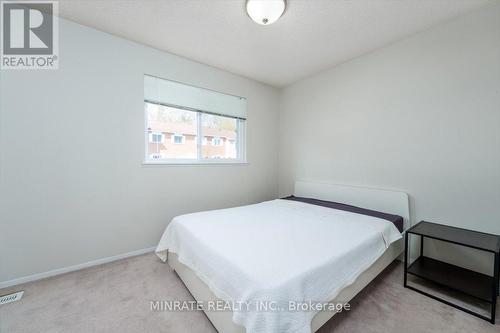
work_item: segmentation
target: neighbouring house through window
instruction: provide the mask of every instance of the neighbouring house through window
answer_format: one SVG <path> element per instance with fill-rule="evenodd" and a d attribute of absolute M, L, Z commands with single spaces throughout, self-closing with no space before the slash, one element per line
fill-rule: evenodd
<path fill-rule="evenodd" d="M 245 151 L 246 99 L 195 87 L 146 75 L 144 79 L 145 87 L 145 100 L 146 134 L 147 140 L 145 156 L 147 162 L 156 163 L 208 163 L 245 162 Z"/>

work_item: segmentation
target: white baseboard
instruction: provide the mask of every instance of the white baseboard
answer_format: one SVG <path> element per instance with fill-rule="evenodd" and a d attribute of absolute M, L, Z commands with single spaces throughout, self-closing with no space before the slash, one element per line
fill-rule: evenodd
<path fill-rule="evenodd" d="M 142 249 L 114 256 L 98 259 L 83 263 L 65 267 L 22 277 L 10 280 L 0 282 L 0 289 L 9 287 L 42 279 L 78 270 L 111 262 L 122 259 L 139 255 L 147 253 L 154 251 L 156 247 L 149 247 L 151 248 Z"/>

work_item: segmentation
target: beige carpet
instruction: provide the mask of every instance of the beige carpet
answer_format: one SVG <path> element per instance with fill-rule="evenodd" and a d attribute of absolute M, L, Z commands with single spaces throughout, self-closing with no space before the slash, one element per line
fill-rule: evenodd
<path fill-rule="evenodd" d="M 202 312 L 150 312 L 150 300 L 192 300 L 191 296 L 177 276 L 166 264 L 162 264 L 153 254 L 147 254 L 11 288 L 0 290 L 0 294 L 22 290 L 26 291 L 21 301 L 0 306 L 0 332 L 152 332 L 215 332 L 214 328 Z M 494 325 L 402 287 L 402 263 L 396 262 L 389 267 L 351 302 L 351 310 L 334 316 L 319 332 L 382 332 L 386 333 L 441 332 L 500 332 L 500 324 Z"/>

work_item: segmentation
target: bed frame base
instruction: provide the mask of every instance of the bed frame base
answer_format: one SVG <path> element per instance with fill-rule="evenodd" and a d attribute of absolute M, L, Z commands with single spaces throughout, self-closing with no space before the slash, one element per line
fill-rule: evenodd
<path fill-rule="evenodd" d="M 376 260 L 372 265 L 357 278 L 354 283 L 344 288 L 341 292 L 331 303 L 345 303 L 350 301 L 379 274 L 403 252 L 403 240 L 398 240 L 390 245 L 383 255 Z M 196 273 L 188 267 L 178 261 L 178 256 L 174 253 L 170 252 L 168 256 L 168 263 L 173 268 L 195 300 L 204 302 L 220 300 L 213 293 L 205 283 L 197 277 Z M 209 311 L 207 310 L 205 314 L 219 333 L 245 333 L 245 328 L 232 322 L 232 312 Z M 317 313 L 313 319 L 311 325 L 312 332 L 315 332 L 335 315 L 336 311 L 324 310 Z"/>

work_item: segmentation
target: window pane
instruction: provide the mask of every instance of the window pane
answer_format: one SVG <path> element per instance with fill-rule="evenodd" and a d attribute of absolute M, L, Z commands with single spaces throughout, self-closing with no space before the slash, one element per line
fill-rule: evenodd
<path fill-rule="evenodd" d="M 162 134 L 156 133 L 152 133 L 151 138 L 151 142 L 154 143 L 160 143 L 162 140 Z"/>
<path fill-rule="evenodd" d="M 173 140 L 175 144 L 182 144 L 183 142 L 183 135 L 181 134 L 176 134 L 173 136 Z M 194 136 L 193 140 L 196 142 L 196 136 Z"/>
<path fill-rule="evenodd" d="M 148 137 L 151 137 L 148 143 L 148 149 L 147 156 L 151 159 L 197 159 L 197 143 L 196 139 L 197 131 L 197 112 L 190 111 L 148 103 L 145 103 L 146 107 L 147 117 Z"/>
<path fill-rule="evenodd" d="M 205 114 L 201 114 L 202 134 L 204 138 L 202 148 L 202 157 L 210 159 L 218 159 L 216 158 L 225 159 L 230 158 L 235 159 L 238 157 L 237 148 L 237 140 L 238 120 L 234 118 Z"/>

